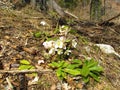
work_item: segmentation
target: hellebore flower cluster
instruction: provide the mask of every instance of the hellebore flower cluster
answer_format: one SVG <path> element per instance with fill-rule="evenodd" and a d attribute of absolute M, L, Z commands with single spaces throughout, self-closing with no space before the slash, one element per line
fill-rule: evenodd
<path fill-rule="evenodd" d="M 66 47 L 64 43 L 66 42 L 64 41 L 65 39 L 64 35 L 62 38 L 61 36 L 58 40 L 54 41 L 53 40 L 49 41 L 45 41 L 43 44 L 46 50 L 47 49 L 50 51 L 48 53 L 52 55 L 56 54 L 54 53 L 57 52 L 57 54 L 60 54 L 58 55 L 63 54 L 63 49 L 66 49 Z"/>
<path fill-rule="evenodd" d="M 76 48 L 77 44 L 76 39 L 70 40 L 68 40 L 72 42 L 66 42 L 67 40 L 66 36 L 70 30 L 69 31 L 69 27 L 65 26 L 61 26 L 63 27 L 60 27 L 59 32 L 61 33 L 59 34 L 63 36 L 59 37 L 60 38 L 56 40 L 52 40 L 43 42 L 43 46 L 45 47 L 46 50 L 47 48 L 48 54 L 53 55 L 55 55 L 57 53 L 59 55 L 63 54 L 68 55 L 71 53 L 70 47 L 66 47 L 69 46 L 71 46 L 67 44 L 71 44 L 72 47 L 75 48 Z"/>

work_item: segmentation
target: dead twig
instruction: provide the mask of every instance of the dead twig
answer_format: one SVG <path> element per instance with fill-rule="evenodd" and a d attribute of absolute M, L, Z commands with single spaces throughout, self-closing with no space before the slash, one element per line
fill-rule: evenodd
<path fill-rule="evenodd" d="M 99 25 L 103 25 L 108 22 L 119 17 L 120 16 L 120 12 L 119 14 L 107 20 L 102 21 L 104 22 L 99 23 Z"/>
<path fill-rule="evenodd" d="M 76 19 L 79 19 L 77 16 L 67 11 L 64 11 L 67 15 L 72 17 Z"/>
<path fill-rule="evenodd" d="M 39 73 L 43 73 L 52 72 L 54 71 L 49 69 L 42 70 L 38 69 L 33 69 L 35 70 L 0 70 L 0 74 L 8 73 L 11 74 L 17 74 L 21 73 L 19 74 L 24 73 L 28 74 L 33 73 L 37 73 L 35 72 Z"/>

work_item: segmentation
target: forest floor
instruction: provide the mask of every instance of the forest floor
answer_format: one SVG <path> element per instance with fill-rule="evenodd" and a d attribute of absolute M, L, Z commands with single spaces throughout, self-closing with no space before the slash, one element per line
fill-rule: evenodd
<path fill-rule="evenodd" d="M 18 11 L 19 10 L 4 9 L 0 8 L 0 64 L 1 62 L 0 69 L 3 70 L 15 70 L 10 66 L 14 64 L 19 64 L 20 60 L 28 60 L 38 69 L 44 70 L 45 69 L 49 69 L 48 63 L 52 60 L 48 60 L 43 57 L 44 49 L 43 43 L 46 39 L 44 35 L 39 38 L 35 37 L 33 33 L 42 32 L 44 33 L 50 37 L 54 36 L 54 32 L 56 28 L 53 25 L 54 22 L 50 19 L 48 15 L 46 15 L 34 10 L 26 8 L 23 9 Z M 84 21 L 80 22 L 74 23 L 75 24 L 70 27 L 75 31 L 74 35 L 70 35 L 73 36 L 77 37 L 78 42 L 77 51 L 73 52 L 79 59 L 92 58 L 93 58 L 98 61 L 102 67 L 103 65 L 104 71 L 101 78 L 101 79 L 99 83 L 94 82 L 89 84 L 84 87 L 83 88 L 82 83 L 75 84 L 75 82 L 69 80 L 68 82 L 70 86 L 74 88 L 70 90 L 82 90 L 81 88 L 88 90 L 119 90 L 120 86 L 120 58 L 114 55 L 108 55 L 102 52 L 101 51 L 100 49 L 96 48 L 95 44 L 107 44 L 113 46 L 116 52 L 120 53 L 120 25 L 116 24 L 112 26 L 104 26 L 92 25 L 88 22 Z M 54 90 L 60 82 L 56 76 L 54 72 L 48 72 L 39 75 L 39 83 L 35 85 L 28 86 L 29 90 L 33 90 L 32 87 L 33 86 L 35 90 Z M 19 83 L 16 76 L 12 75 L 6 75 L 0 74 L 0 90 L 5 90 L 5 87 L 7 87 L 7 83 L 5 78 L 9 77 L 10 80 L 15 87 L 19 87 Z M 42 21 L 44 21 L 48 23 L 48 25 L 44 26 L 43 26 L 39 23 Z M 39 65 L 38 62 L 40 60 L 44 60 L 44 63 Z M 30 76 L 29 80 L 33 80 Z M 76 87 L 80 89 L 75 89 Z"/>

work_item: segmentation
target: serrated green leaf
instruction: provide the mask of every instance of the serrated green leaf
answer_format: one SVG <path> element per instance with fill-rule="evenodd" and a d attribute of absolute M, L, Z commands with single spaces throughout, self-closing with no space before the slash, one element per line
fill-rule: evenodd
<path fill-rule="evenodd" d="M 76 70 L 70 69 L 64 69 L 64 73 L 65 72 L 72 75 L 77 76 L 75 75 L 80 75 L 81 73 L 79 68 L 79 70 L 75 69 Z"/>
<path fill-rule="evenodd" d="M 100 66 L 95 66 L 88 69 L 91 71 L 93 71 L 102 72 L 103 70 L 104 69 Z"/>
<path fill-rule="evenodd" d="M 88 74 L 94 79 L 99 82 L 100 80 L 99 76 L 98 76 L 95 74 L 91 72 Z"/>
<path fill-rule="evenodd" d="M 87 77 L 90 72 L 89 68 L 87 66 L 83 65 L 81 72 L 81 75 L 85 77 Z"/>
<path fill-rule="evenodd" d="M 82 65 L 82 61 L 78 59 L 74 59 L 73 61 L 72 59 L 72 63 L 76 63 L 80 65 Z"/>
<path fill-rule="evenodd" d="M 29 64 L 31 63 L 27 60 L 20 60 L 20 64 L 30 65 Z"/>

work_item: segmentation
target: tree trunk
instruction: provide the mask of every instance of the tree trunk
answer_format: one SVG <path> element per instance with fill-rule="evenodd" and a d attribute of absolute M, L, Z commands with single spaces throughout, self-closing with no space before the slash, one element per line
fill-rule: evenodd
<path fill-rule="evenodd" d="M 36 0 L 31 0 L 31 2 L 30 2 L 33 9 L 36 7 Z"/>
<path fill-rule="evenodd" d="M 65 17 L 65 13 L 63 9 L 62 11 L 62 8 L 54 1 L 56 0 L 49 0 L 48 3 L 49 8 L 51 8 L 57 12 L 61 17 Z"/>
<path fill-rule="evenodd" d="M 101 19 L 101 6 L 102 4 L 101 0 L 91 0 L 90 9 L 90 19 L 95 22 L 99 22 Z"/>

